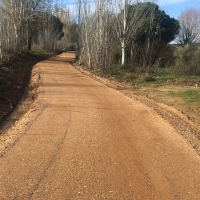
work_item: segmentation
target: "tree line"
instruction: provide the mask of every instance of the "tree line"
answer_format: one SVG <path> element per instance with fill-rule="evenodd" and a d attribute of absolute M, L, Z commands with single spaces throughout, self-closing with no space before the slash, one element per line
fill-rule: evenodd
<path fill-rule="evenodd" d="M 92 68 L 98 68 L 103 69 L 114 64 L 119 64 L 123 67 L 132 64 L 133 69 L 139 66 L 141 70 L 146 70 L 150 66 L 159 58 L 160 53 L 168 43 L 175 39 L 180 27 L 178 20 L 171 18 L 164 11 L 160 10 L 158 5 L 153 1 L 123 0 L 101 0 L 95 1 L 92 10 L 89 1 L 83 1 L 79 0 L 78 9 L 78 34 L 77 55 L 79 58 L 80 62 Z"/>
<path fill-rule="evenodd" d="M 112 68 L 117 65 L 123 68 L 128 66 L 134 72 L 140 72 L 138 73 L 148 72 L 152 66 L 158 66 L 163 67 L 170 64 L 179 65 L 180 70 L 186 64 L 185 60 L 190 60 L 195 57 L 188 57 L 188 53 L 190 50 L 194 53 L 195 50 L 200 50 L 196 45 L 195 49 L 192 45 L 200 43 L 200 11 L 196 9 L 188 9 L 182 13 L 177 20 L 166 14 L 156 3 L 156 1 L 122 0 L 97 0 L 93 2 L 91 7 L 91 1 L 83 0 L 78 0 L 77 14 L 77 30 L 78 34 L 77 43 L 77 56 L 80 63 L 87 66 L 91 69 L 98 69 L 103 70 L 107 68 Z M 199 53 L 195 52 L 197 63 L 195 63 L 197 70 L 193 70 L 197 75 L 200 71 L 198 57 Z M 183 46 L 180 48 L 186 48 L 187 50 L 182 51 L 176 47 L 169 45 L 172 41 Z M 185 47 L 186 43 L 190 47 Z"/>
<path fill-rule="evenodd" d="M 178 18 L 180 25 L 179 33 L 178 34 L 176 38 L 177 45 L 178 44 L 180 44 L 180 47 L 175 51 L 174 56 L 176 58 L 175 63 L 176 70 L 185 74 L 200 75 L 200 9 L 190 8 L 189 8 L 182 12 Z"/>
<path fill-rule="evenodd" d="M 152 66 L 158 65 L 162 67 L 171 62 L 174 62 L 174 59 L 179 60 L 178 65 L 182 65 L 180 61 L 183 57 L 187 60 L 190 49 L 196 56 L 196 60 L 198 60 L 198 47 L 193 47 L 192 44 L 196 44 L 200 42 L 200 11 L 196 9 L 188 9 L 182 13 L 177 20 L 168 15 L 158 6 L 154 0 L 145 1 L 143 0 L 77 0 L 76 9 L 72 11 L 74 16 L 73 20 L 69 10 L 66 6 L 54 5 L 52 0 L 0 0 L 0 58 L 6 55 L 14 54 L 33 49 L 42 49 L 48 51 L 62 51 L 67 49 L 75 50 L 80 63 L 89 67 L 89 69 L 98 69 L 102 70 L 115 67 L 115 66 L 130 67 L 133 72 L 148 72 Z M 177 48 L 171 48 L 170 42 L 174 41 L 182 46 L 185 50 L 180 49 L 174 53 Z M 186 43 L 190 47 L 185 47 Z"/>
<path fill-rule="evenodd" d="M 68 28 L 70 21 L 69 9 L 66 7 L 62 7 L 58 5 L 53 6 L 53 2 L 50 0 L 0 0 L 0 58 L 3 58 L 3 56 L 20 53 L 23 51 L 31 50 L 34 46 L 34 49 L 42 49 L 48 51 L 53 51 L 60 50 L 65 48 L 66 43 L 68 43 L 67 37 L 68 33 Z M 62 38 L 65 40 L 61 42 Z"/>

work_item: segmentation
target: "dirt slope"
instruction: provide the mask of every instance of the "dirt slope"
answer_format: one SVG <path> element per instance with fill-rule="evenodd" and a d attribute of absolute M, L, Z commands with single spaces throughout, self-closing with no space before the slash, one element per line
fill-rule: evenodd
<path fill-rule="evenodd" d="M 12 145 L 8 146 L 7 150 L 3 149 L 0 159 L 0 199 L 60 199 L 139 199 L 160 199 L 164 200 L 179 199 L 200 199 L 200 159 L 196 152 L 183 137 L 181 137 L 168 121 L 164 120 L 159 114 L 136 99 L 132 99 L 84 75 L 72 67 L 68 62 L 75 56 L 71 53 L 65 53 L 57 57 L 38 63 L 33 73 L 40 73 L 40 85 L 37 98 L 33 107 L 8 133 L 2 136 L 8 141 L 10 136 Z"/>

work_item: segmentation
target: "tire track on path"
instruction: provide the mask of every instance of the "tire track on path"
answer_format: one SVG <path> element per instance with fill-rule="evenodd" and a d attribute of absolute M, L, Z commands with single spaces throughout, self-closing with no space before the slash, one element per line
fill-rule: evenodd
<path fill-rule="evenodd" d="M 64 133 L 62 138 L 61 138 L 59 142 L 58 140 L 57 148 L 52 155 L 50 160 L 45 169 L 44 170 L 42 175 L 38 181 L 38 182 L 33 189 L 30 195 L 27 199 L 29 199 L 30 200 L 32 197 L 35 191 L 36 191 L 40 184 L 47 171 L 51 165 L 53 163 L 58 151 L 59 151 L 62 146 L 63 143 L 65 139 L 69 129 L 71 118 L 71 110 L 70 103 L 68 106 L 70 111 L 69 116 L 69 118 L 66 124 L 66 129 L 65 133 Z M 54 78 L 52 76 L 52 80 L 54 80 L 58 85 L 58 81 Z M 60 91 L 64 94 L 65 96 L 65 94 L 61 88 Z"/>

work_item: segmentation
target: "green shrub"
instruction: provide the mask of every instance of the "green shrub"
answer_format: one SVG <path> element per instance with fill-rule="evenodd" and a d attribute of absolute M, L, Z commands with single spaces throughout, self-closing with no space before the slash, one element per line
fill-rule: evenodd
<path fill-rule="evenodd" d="M 184 74 L 193 75 L 200 75 L 200 49 L 197 45 L 191 44 L 187 44 L 183 47 L 180 47 L 176 50 L 174 55 L 175 55 L 176 60 L 175 67 L 176 71 L 177 71 Z"/>

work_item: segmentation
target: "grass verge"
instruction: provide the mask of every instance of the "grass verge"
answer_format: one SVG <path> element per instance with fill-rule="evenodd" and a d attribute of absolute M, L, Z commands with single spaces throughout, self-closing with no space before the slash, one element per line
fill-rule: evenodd
<path fill-rule="evenodd" d="M 194 112 L 197 114 L 197 122 L 200 122 L 200 80 L 200 76 L 188 75 L 178 73 L 172 68 L 157 68 L 159 69 L 154 68 L 154 70 L 150 69 L 150 73 L 133 72 L 132 68 L 125 67 L 127 68 L 121 68 L 116 66 L 112 68 L 108 68 L 104 70 L 94 69 L 90 71 L 98 76 L 119 82 L 129 86 L 133 86 L 132 91 L 135 95 L 144 95 L 149 97 L 159 102 L 165 103 L 170 106 L 173 106 L 185 113 L 193 118 Z"/>
<path fill-rule="evenodd" d="M 30 51 L 27 53 L 31 56 L 36 57 L 43 57 L 41 58 L 45 57 L 49 57 L 54 55 L 55 54 L 51 52 L 41 51 Z"/>
<path fill-rule="evenodd" d="M 198 90 L 190 90 L 175 92 L 169 92 L 171 93 L 167 94 L 173 97 L 179 97 L 183 99 L 187 105 L 188 105 L 194 108 L 200 108 L 200 89 L 196 89 Z"/>
<path fill-rule="evenodd" d="M 126 68 L 121 68 L 117 66 L 112 68 L 107 68 L 103 70 L 95 69 L 91 70 L 91 72 L 99 76 L 106 78 L 113 79 L 119 82 L 122 82 L 131 84 L 139 87 L 152 86 L 156 87 L 157 86 L 167 85 L 186 86 L 199 86 L 200 84 L 200 76 L 186 75 L 179 74 L 175 72 L 173 68 L 169 68 L 151 69 L 149 73 L 136 72 L 132 72 L 132 69 L 128 67 Z"/>

